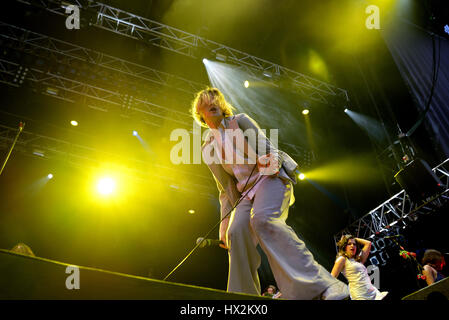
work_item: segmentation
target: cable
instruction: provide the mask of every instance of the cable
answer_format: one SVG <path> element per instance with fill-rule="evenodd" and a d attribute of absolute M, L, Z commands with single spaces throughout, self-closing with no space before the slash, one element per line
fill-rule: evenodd
<path fill-rule="evenodd" d="M 23 130 L 25 123 L 24 122 L 20 122 L 19 127 L 19 129 L 11 147 L 9 151 L 5 160 L 4 161 L 0 170 L 0 175 L 1 175 L 12 152 L 19 137 L 19 136 Z"/>
<path fill-rule="evenodd" d="M 420 117 L 410 130 L 406 134 L 407 137 L 411 136 L 415 131 L 423 122 L 427 113 L 430 109 L 431 104 L 433 97 L 436 83 L 438 79 L 440 66 L 441 57 L 441 37 L 437 35 L 438 37 L 438 61 L 437 63 L 436 52 L 435 35 L 432 31 L 431 36 L 432 34 L 433 58 L 433 64 L 432 81 L 432 85 L 429 97 L 425 109 L 422 113 Z"/>
<path fill-rule="evenodd" d="M 254 187 L 260 180 L 262 176 L 259 176 L 259 177 L 250 189 L 242 196 L 238 199 L 230 211 L 222 218 L 203 236 L 203 240 L 197 243 L 194 247 L 186 256 L 163 280 L 164 281 L 180 267 L 193 253 L 209 235 L 217 226 L 219 226 L 222 221 L 228 217 L 228 216 L 246 196 Z M 244 191 L 254 171 L 257 166 L 257 162 L 253 168 L 250 175 L 247 180 L 243 189 Z"/>

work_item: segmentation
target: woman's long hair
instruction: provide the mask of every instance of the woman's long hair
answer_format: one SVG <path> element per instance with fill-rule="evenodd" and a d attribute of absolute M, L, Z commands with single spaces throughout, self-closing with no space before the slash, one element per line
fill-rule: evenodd
<path fill-rule="evenodd" d="M 343 235 L 337 244 L 338 249 L 337 258 L 341 256 L 348 258 L 352 258 L 346 255 L 346 247 L 348 244 L 349 240 L 353 239 L 355 240 L 354 236 L 350 234 L 346 234 L 348 235 Z M 361 250 L 360 246 L 357 241 L 355 241 L 356 247 L 356 252 L 353 258 L 357 261 L 361 261 L 361 256 L 360 254 Z"/>

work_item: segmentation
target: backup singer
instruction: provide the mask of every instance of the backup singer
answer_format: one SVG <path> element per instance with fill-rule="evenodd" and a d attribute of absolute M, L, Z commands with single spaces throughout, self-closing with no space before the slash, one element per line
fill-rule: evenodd
<path fill-rule="evenodd" d="M 228 250 L 229 260 L 229 269 L 227 291 L 260 295 L 260 284 L 257 271 L 261 261 L 256 246 L 259 244 L 266 255 L 278 286 L 285 299 L 343 299 L 348 297 L 347 285 L 331 276 L 329 272 L 316 262 L 304 243 L 286 223 L 289 207 L 293 202 L 293 185 L 296 181 L 295 172 L 297 165 L 287 154 L 275 148 L 260 129 L 257 123 L 246 114 L 233 115 L 234 108 L 226 101 L 222 93 L 217 88 L 208 88 L 198 93 L 192 104 L 191 113 L 195 120 L 202 126 L 211 129 L 208 134 L 202 147 L 203 156 L 217 183 L 222 219 L 232 210 L 232 213 L 221 222 L 219 230 L 219 238 L 224 243 L 222 247 Z M 247 138 L 247 132 L 253 132 L 257 142 Z M 229 137 L 229 131 L 240 143 L 235 143 Z M 234 206 L 242 196 L 245 196 L 233 210 Z M 253 156 L 257 158 L 250 164 Z"/>
<path fill-rule="evenodd" d="M 341 271 L 348 281 L 349 285 L 350 296 L 352 300 L 382 300 L 389 292 L 381 292 L 375 287 L 373 285 L 368 275 L 366 267 L 364 265 L 369 255 L 371 248 L 371 242 L 367 240 L 353 237 L 352 235 L 344 235 L 337 244 L 338 248 L 337 258 L 331 273 L 336 279 Z"/>

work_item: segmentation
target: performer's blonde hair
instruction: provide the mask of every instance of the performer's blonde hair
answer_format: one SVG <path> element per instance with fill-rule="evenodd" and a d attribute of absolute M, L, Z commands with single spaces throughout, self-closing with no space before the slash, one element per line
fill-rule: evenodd
<path fill-rule="evenodd" d="M 203 106 L 210 106 L 212 103 L 219 107 L 222 111 L 224 116 L 227 117 L 232 116 L 235 109 L 231 104 L 226 101 L 224 95 L 216 88 L 209 87 L 197 93 L 191 107 L 190 111 L 195 121 L 200 125 L 204 127 L 208 127 L 206 123 L 199 113 L 198 109 Z"/>

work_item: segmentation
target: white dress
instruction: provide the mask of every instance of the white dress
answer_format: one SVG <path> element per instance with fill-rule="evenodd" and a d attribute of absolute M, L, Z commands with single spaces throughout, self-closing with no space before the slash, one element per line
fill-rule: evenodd
<path fill-rule="evenodd" d="M 366 268 L 362 263 L 358 262 L 353 259 L 346 258 L 344 269 L 342 271 L 349 283 L 350 296 L 352 300 L 382 300 L 389 292 L 381 292 L 372 284 Z"/>

